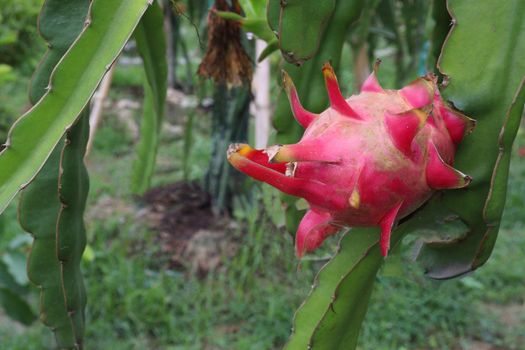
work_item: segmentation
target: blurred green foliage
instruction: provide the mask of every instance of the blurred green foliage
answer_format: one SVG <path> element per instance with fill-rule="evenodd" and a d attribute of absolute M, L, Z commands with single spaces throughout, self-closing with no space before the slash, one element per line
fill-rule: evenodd
<path fill-rule="evenodd" d="M 15 119 L 29 107 L 27 88 L 27 82 L 29 81 L 30 75 L 22 72 L 7 65 L 0 66 L 0 144 L 5 142 L 8 130 Z"/>
<path fill-rule="evenodd" d="M 0 308 L 11 318 L 23 324 L 28 325 L 32 323 L 36 318 L 36 314 L 29 302 L 35 296 L 31 293 L 31 288 L 25 271 L 26 263 L 26 253 L 28 252 L 31 241 L 30 237 L 24 233 L 15 225 L 15 215 L 14 210 L 10 210 L 4 215 L 0 216 L 0 235 L 5 236 L 4 240 L 5 244 L 0 244 Z"/>
<path fill-rule="evenodd" d="M 38 14 L 43 0 L 3 0 L 0 11 L 0 143 L 4 142 L 9 126 L 22 111 L 22 107 L 27 106 L 27 96 L 26 91 L 29 78 L 37 64 L 39 58 L 45 47 L 38 35 L 36 26 Z"/>
<path fill-rule="evenodd" d="M 33 52 L 43 46 L 38 37 L 37 30 L 35 25 L 42 2 L 41 0 L 3 0 L 0 15 L 0 64 L 7 64 L 13 66 L 19 66 L 27 63 L 27 60 L 33 60 L 35 56 Z M 26 67 L 28 70 L 32 67 Z"/>

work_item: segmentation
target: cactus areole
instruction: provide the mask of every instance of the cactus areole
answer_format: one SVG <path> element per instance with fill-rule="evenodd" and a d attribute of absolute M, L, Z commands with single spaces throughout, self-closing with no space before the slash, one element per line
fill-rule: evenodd
<path fill-rule="evenodd" d="M 432 196 L 436 190 L 463 188 L 470 183 L 471 178 L 452 167 L 456 148 L 465 134 L 471 131 L 474 125 L 473 120 L 456 111 L 442 99 L 437 88 L 436 77 L 429 75 L 418 79 L 400 90 L 386 90 L 381 87 L 376 77 L 377 67 L 363 85 L 360 93 L 345 99 L 342 95 L 332 67 L 327 63 L 322 67 L 331 106 L 320 114 L 314 114 L 305 110 L 300 103 L 297 92 L 289 76 L 283 71 L 283 85 L 288 95 L 295 119 L 306 129 L 302 138 L 297 144 L 271 146 L 264 150 L 256 150 L 245 144 L 232 144 L 227 152 L 228 160 L 238 170 L 256 179 L 267 183 L 288 194 L 304 198 L 311 206 L 300 223 L 296 236 L 296 253 L 298 257 L 319 247 L 326 237 L 337 232 L 343 226 L 359 227 L 378 226 L 382 229 L 379 239 L 382 256 L 386 256 L 389 249 L 391 232 L 397 221 L 413 212 Z"/>

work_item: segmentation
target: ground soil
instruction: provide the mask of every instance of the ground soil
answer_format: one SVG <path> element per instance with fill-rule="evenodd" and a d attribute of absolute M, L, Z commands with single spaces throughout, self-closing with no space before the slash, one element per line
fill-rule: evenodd
<path fill-rule="evenodd" d="M 160 246 L 160 252 L 169 268 L 180 270 L 196 270 L 201 275 L 217 268 L 221 265 L 222 258 L 235 254 L 236 246 L 231 230 L 235 225 L 225 217 L 217 217 L 212 213 L 211 200 L 207 192 L 196 182 L 178 182 L 173 184 L 153 188 L 143 195 L 141 199 L 146 207 L 141 216 L 146 219 L 148 225 L 157 232 L 155 240 Z"/>

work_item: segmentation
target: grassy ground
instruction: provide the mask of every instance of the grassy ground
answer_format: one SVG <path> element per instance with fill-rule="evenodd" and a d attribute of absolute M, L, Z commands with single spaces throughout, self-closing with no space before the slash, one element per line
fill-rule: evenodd
<path fill-rule="evenodd" d="M 89 247 L 83 263 L 88 295 L 86 349 L 278 349 L 286 340 L 289 334 L 293 313 L 307 294 L 320 262 L 304 262 L 299 270 L 293 254 L 292 239 L 273 224 L 280 209 L 265 211 L 262 204 L 275 194 L 267 189 L 254 191 L 251 199 L 237 202 L 235 212 L 237 224 L 228 226 L 227 232 L 235 246 L 234 257 L 222 256 L 220 266 L 204 275 L 165 268 L 165 256 L 160 251 L 157 235 L 138 214 L 141 208 L 129 193 L 129 176 L 133 155 L 134 140 L 122 118 L 134 118 L 139 111 L 130 108 L 131 117 L 119 115 L 111 108 L 106 116 L 88 164 L 91 178 L 91 187 L 87 217 Z M 501 231 L 492 257 L 484 267 L 464 278 L 443 282 L 428 281 L 414 264 L 405 263 L 401 274 L 392 274 L 388 268 L 379 276 L 360 342 L 361 349 L 488 349 L 521 349 L 525 343 L 522 332 L 525 327 L 525 279 L 522 266 L 525 259 L 525 163 L 518 155 L 517 148 L 525 146 L 525 136 L 522 131 L 514 151 L 506 210 Z M 51 333 L 38 323 L 26 328 L 0 316 L 0 349 L 30 349 L 51 348 L 53 343 Z M 182 175 L 180 167 L 182 137 L 179 133 L 165 132 L 154 184 L 159 185 L 179 180 Z M 190 178 L 199 179 L 206 165 L 209 143 L 205 135 L 210 125 L 204 117 L 199 119 L 196 140 L 190 165 Z M 14 207 L 6 213 L 8 232 L 0 238 L 0 250 L 15 236 L 22 234 L 16 225 Z M 137 98 L 119 90 L 113 99 Z M 179 124 L 181 120 L 171 118 L 170 123 Z"/>

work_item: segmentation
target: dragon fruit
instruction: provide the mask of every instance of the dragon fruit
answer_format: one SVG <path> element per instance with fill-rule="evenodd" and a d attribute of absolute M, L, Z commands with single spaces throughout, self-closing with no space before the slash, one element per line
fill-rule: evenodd
<path fill-rule="evenodd" d="M 297 144 L 271 146 L 264 150 L 256 150 L 245 144 L 232 144 L 227 152 L 228 160 L 235 168 L 256 179 L 267 183 L 288 194 L 304 198 L 310 207 L 300 223 L 296 236 L 296 253 L 299 258 L 319 247 L 326 237 L 335 233 L 343 226 L 358 227 L 379 226 L 381 230 L 379 241 L 382 255 L 387 256 L 390 244 L 391 231 L 398 221 L 416 210 L 438 190 L 463 188 L 471 182 L 471 178 L 452 167 L 456 148 L 464 136 L 474 128 L 474 121 L 454 109 L 442 99 L 438 90 L 436 77 L 430 74 L 419 78 L 400 90 L 386 90 L 381 87 L 376 76 L 378 65 L 364 83 L 359 94 L 346 99 L 342 95 L 332 67 L 327 62 L 322 68 L 331 106 L 319 115 L 303 109 L 292 79 L 283 71 L 283 82 L 295 119 L 306 129 L 302 138 Z"/>

